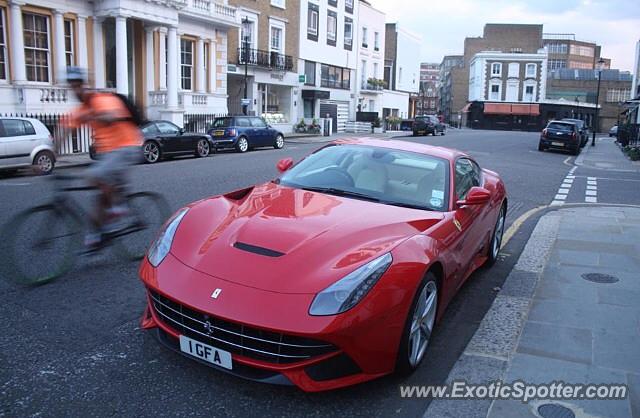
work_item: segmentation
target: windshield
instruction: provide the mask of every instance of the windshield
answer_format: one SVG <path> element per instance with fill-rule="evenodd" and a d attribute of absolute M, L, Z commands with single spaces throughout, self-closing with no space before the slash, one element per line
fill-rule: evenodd
<path fill-rule="evenodd" d="M 357 145 L 332 145 L 319 150 L 302 161 L 281 177 L 278 181 L 283 185 L 391 205 L 441 211 L 446 211 L 448 207 L 448 164 L 446 160 L 422 154 L 383 148 Z"/>
<path fill-rule="evenodd" d="M 232 118 L 219 118 L 214 121 L 212 128 L 224 128 L 232 126 Z"/>
<path fill-rule="evenodd" d="M 559 123 L 550 123 L 547 128 L 566 132 L 571 132 L 575 129 L 573 124 Z"/>

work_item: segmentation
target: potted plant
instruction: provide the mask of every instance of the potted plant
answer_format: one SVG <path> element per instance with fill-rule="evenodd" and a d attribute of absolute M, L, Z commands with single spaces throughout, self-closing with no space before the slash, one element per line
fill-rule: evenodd
<path fill-rule="evenodd" d="M 376 133 L 383 133 L 384 131 L 383 127 L 381 125 L 381 119 L 378 117 L 376 117 L 373 122 L 373 132 Z"/>
<path fill-rule="evenodd" d="M 299 123 L 295 125 L 294 126 L 294 131 L 297 133 L 306 133 L 307 131 L 307 126 L 304 120 L 305 119 L 301 119 Z"/>
<path fill-rule="evenodd" d="M 320 134 L 321 128 L 320 130 L 320 126 L 317 120 L 315 118 L 311 121 L 313 122 L 309 125 L 308 124 L 307 131 L 309 133 L 316 134 Z"/>

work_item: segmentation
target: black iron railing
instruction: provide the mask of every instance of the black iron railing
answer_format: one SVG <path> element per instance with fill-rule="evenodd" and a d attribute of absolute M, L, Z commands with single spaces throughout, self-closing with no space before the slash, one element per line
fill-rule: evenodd
<path fill-rule="evenodd" d="M 293 71 L 293 57 L 288 55 L 251 48 L 248 49 L 242 48 L 238 48 L 238 65 L 244 65 L 246 61 L 249 65 L 285 71 Z"/>

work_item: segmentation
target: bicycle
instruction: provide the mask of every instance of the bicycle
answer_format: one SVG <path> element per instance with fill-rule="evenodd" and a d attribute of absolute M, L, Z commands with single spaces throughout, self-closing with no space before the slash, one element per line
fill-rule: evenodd
<path fill-rule="evenodd" d="M 2 229 L 2 236 L 7 249 L 5 253 L 10 279 L 21 284 L 37 285 L 47 283 L 65 274 L 70 271 L 79 255 L 96 253 L 113 244 L 114 248 L 120 257 L 132 261 L 141 260 L 156 234 L 170 214 L 169 207 L 166 201 L 161 195 L 150 192 L 129 193 L 125 186 L 119 187 L 119 193 L 123 198 L 126 208 L 125 213 L 120 220 L 124 226 L 102 234 L 102 241 L 98 246 L 83 250 L 84 246 L 83 239 L 84 233 L 92 227 L 87 212 L 72 196 L 72 192 L 97 190 L 90 186 L 68 186 L 65 182 L 83 179 L 79 176 L 55 174 L 50 178 L 55 186 L 55 194 L 52 202 L 28 209 L 14 216 Z"/>

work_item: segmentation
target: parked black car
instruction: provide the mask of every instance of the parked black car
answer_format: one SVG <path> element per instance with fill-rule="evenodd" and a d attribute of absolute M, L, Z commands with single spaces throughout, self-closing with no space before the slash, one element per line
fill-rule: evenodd
<path fill-rule="evenodd" d="M 581 140 L 581 147 L 583 147 L 588 143 L 589 139 L 589 130 L 587 126 L 586 127 L 586 122 L 580 119 L 564 118 L 561 120 L 575 123 L 578 128 Z"/>
<path fill-rule="evenodd" d="M 208 131 L 213 139 L 216 149 L 229 148 L 234 148 L 239 152 L 243 153 L 252 148 L 259 147 L 266 147 L 271 146 L 277 149 L 284 148 L 284 134 L 273 128 L 260 117 L 254 116 L 231 116 L 216 119 Z"/>
<path fill-rule="evenodd" d="M 581 140 L 579 130 L 575 123 L 567 121 L 551 121 L 542 132 L 540 138 L 538 148 L 539 151 L 543 151 L 550 148 L 564 150 L 568 151 L 575 155 L 579 155 L 581 148 Z"/>
<path fill-rule="evenodd" d="M 144 136 L 144 141 L 141 151 L 142 161 L 149 163 L 155 163 L 166 157 L 170 157 L 186 155 L 194 155 L 198 157 L 207 157 L 214 149 L 214 145 L 210 136 L 206 134 L 188 133 L 182 128 L 168 121 L 158 120 L 156 121 L 149 121 L 141 126 L 141 130 Z M 90 148 L 90 157 L 93 159 L 98 159 L 93 144 Z"/>
<path fill-rule="evenodd" d="M 440 134 L 445 136 L 446 130 L 445 125 L 440 122 L 437 116 L 429 115 L 424 116 L 419 116 L 415 117 L 412 128 L 413 136 L 433 134 L 434 136 Z"/>

